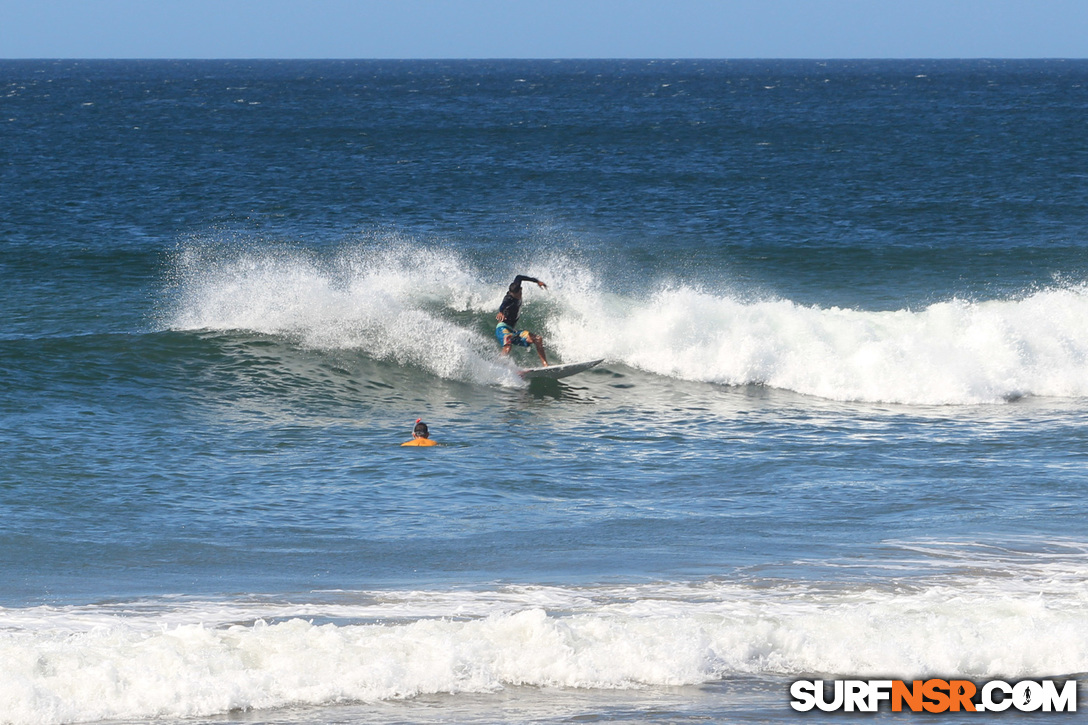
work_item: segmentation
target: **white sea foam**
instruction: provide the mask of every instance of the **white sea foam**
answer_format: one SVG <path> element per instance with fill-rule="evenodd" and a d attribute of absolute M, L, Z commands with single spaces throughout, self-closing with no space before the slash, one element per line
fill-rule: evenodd
<path fill-rule="evenodd" d="M 1088 397 L 1088 289 L 1081 287 L 1041 290 L 1021 299 L 978 302 L 951 300 L 920 309 L 883 312 L 798 305 L 786 300 L 742 301 L 734 297 L 681 287 L 662 290 L 646 300 L 634 300 L 618 310 L 607 304 L 591 305 L 592 318 L 569 313 L 551 323 L 551 341 L 576 356 L 603 356 L 649 372 L 691 380 L 737 385 L 756 383 L 835 400 L 929 404 L 970 404 L 999 402 L 1024 396 Z"/>
<path fill-rule="evenodd" d="M 531 288 L 523 321 L 545 334 L 549 350 L 566 360 L 600 357 L 654 374 L 725 385 L 758 384 L 836 400 L 922 404 L 994 404 L 1028 395 L 1079 398 L 1088 394 L 1088 286 L 1072 285 L 1039 290 L 1020 298 L 977 302 L 952 299 L 917 310 L 877 311 L 806 306 L 780 299 L 747 300 L 725 291 L 707 291 L 676 284 L 641 296 L 610 293 L 586 268 L 562 259 L 551 259 L 521 270 L 548 279 L 548 293 Z M 175 329 L 249 330 L 292 337 L 308 347 L 357 349 L 375 358 L 421 367 L 441 377 L 485 384 L 518 384 L 509 364 L 497 358 L 490 319 L 508 280 L 485 280 L 455 253 L 388 245 L 378 250 L 345 249 L 326 260 L 307 253 L 264 248 L 223 256 L 192 248 L 180 255 L 177 303 L 166 324 Z"/>
<path fill-rule="evenodd" d="M 497 359 L 490 339 L 448 318 L 448 314 L 497 306 L 499 298 L 490 301 L 483 296 L 489 291 L 467 276 L 464 265 L 454 254 L 402 245 L 384 246 L 380 251 L 368 252 L 360 247 L 344 250 L 328 259 L 301 250 L 262 246 L 229 252 L 220 247 L 199 245 L 182 250 L 176 261 L 177 298 L 165 324 L 172 329 L 207 330 L 244 330 L 289 337 L 306 346 L 322 349 L 357 349 L 373 358 L 420 367 L 444 378 L 494 384 L 517 384 L 512 364 Z"/>
<path fill-rule="evenodd" d="M 165 600 L 88 606 L 0 609 L 0 699 L 4 723 L 69 723 L 102 719 L 209 715 L 233 710 L 406 698 L 431 693 L 486 693 L 512 686 L 580 688 L 634 688 L 702 683 L 737 674 L 787 676 L 815 673 L 849 676 L 959 675 L 976 678 L 1060 675 L 1088 672 L 1088 596 L 1083 557 L 1058 561 L 985 567 L 973 576 L 932 578 L 881 586 L 779 581 L 722 581 L 590 587 L 512 587 L 491 591 L 397 591 L 327 594 L 302 604 L 271 600 L 225 601 Z"/>

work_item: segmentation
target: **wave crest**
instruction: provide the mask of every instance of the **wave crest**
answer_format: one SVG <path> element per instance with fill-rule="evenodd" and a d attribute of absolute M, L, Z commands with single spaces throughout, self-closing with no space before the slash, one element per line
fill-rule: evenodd
<path fill-rule="evenodd" d="M 884 312 L 797 305 L 787 300 L 742 301 L 733 297 L 683 288 L 667 289 L 591 321 L 572 314 L 555 321 L 553 338 L 566 348 L 602 355 L 649 372 L 690 380 L 732 385 L 760 384 L 835 400 L 919 404 L 971 404 L 999 402 L 1026 396 L 1082 397 L 1088 395 L 1088 290 L 1083 286 L 1042 290 L 1022 299 L 975 302 L 956 300 L 938 303 L 918 311 L 904 310 Z"/>
<path fill-rule="evenodd" d="M 564 360 L 600 358 L 657 375 L 724 385 L 763 385 L 834 400 L 914 404 L 989 404 L 1032 396 L 1088 397 L 1088 287 L 1082 284 L 1042 289 L 1020 298 L 985 301 L 948 300 L 917 310 L 876 311 L 800 305 L 785 299 L 742 299 L 728 291 L 707 291 L 680 284 L 640 293 L 613 293 L 583 264 L 555 257 L 518 270 L 548 280 L 549 291 L 530 291 L 523 323 L 544 333 L 549 350 Z M 418 367 L 440 377 L 484 384 L 517 385 L 511 363 L 498 357 L 490 319 L 509 280 L 487 280 L 462 257 L 451 252 L 406 244 L 343 248 L 325 258 L 302 250 L 261 246 L 243 251 L 193 245 L 178 254 L 174 304 L 164 323 L 172 329 L 246 330 L 290 337 L 305 346 L 323 349 L 356 349 L 373 358 Z"/>

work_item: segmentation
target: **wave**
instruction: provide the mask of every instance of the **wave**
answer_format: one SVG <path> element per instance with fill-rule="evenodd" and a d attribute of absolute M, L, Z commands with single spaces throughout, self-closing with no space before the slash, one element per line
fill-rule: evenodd
<path fill-rule="evenodd" d="M 494 590 L 326 592 L 320 601 L 298 603 L 257 597 L 218 601 L 166 599 L 81 606 L 0 609 L 0 700 L 6 702 L 3 723 L 42 725 L 116 718 L 209 716 L 234 710 L 404 699 L 429 694 L 488 693 L 511 687 L 624 689 L 708 683 L 739 675 L 783 679 L 809 674 L 872 677 L 962 676 L 976 679 L 1057 676 L 1088 672 L 1088 591 L 1082 554 L 982 562 L 966 556 L 960 564 L 973 568 L 949 576 L 895 579 L 878 584 L 761 579 L 598 586 L 512 586 Z M 937 556 L 949 556 L 949 547 L 932 543 Z"/>
<path fill-rule="evenodd" d="M 543 332 L 551 355 L 567 360 L 604 357 L 611 364 L 685 380 L 733 386 L 762 385 L 838 401 L 960 405 L 998 403 L 1030 396 L 1077 398 L 1088 396 L 1088 285 L 1070 284 L 1039 289 L 1015 298 L 981 301 L 950 299 L 917 310 L 873 311 L 799 304 L 780 298 L 751 299 L 728 290 L 710 290 L 676 282 L 640 292 L 611 292 L 589 266 L 560 256 L 537 260 L 518 271 L 547 280 L 548 292 L 530 288 L 521 323 Z M 357 350 L 376 359 L 417 367 L 439 377 L 487 385 L 520 385 L 511 363 L 497 356 L 491 317 L 513 272 L 488 280 L 458 253 L 405 244 L 346 247 L 324 256 L 295 248 L 261 245 L 241 250 L 214 245 L 188 245 L 177 254 L 171 301 L 161 323 L 172 330 L 244 330 L 287 337 L 308 348 Z"/>
<path fill-rule="evenodd" d="M 914 404 L 981 404 L 1015 400 L 1025 396 L 1080 397 L 1088 396 L 1088 287 L 1041 290 L 1022 299 L 979 302 L 953 300 L 930 305 L 924 309 L 883 312 L 798 305 L 785 299 L 751 302 L 685 288 L 665 290 L 598 326 L 608 331 L 601 354 L 643 370 L 684 379 L 731 385 L 760 384 L 833 400 Z M 581 350 L 592 348 L 598 327 L 569 318 L 559 320 L 553 337 Z"/>

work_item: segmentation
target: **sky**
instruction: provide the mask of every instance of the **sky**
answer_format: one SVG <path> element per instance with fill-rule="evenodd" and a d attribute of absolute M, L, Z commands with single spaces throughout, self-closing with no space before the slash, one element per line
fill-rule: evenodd
<path fill-rule="evenodd" d="M 388 59 L 481 58 L 1088 58 L 1088 0 L 0 0 L 0 58 L 314 58 Z"/>

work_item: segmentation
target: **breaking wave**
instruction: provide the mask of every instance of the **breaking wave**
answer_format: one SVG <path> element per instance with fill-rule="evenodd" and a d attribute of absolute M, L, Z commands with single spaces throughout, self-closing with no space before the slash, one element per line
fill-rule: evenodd
<path fill-rule="evenodd" d="M 1088 397 L 1088 286 L 1077 284 L 1040 289 L 1013 299 L 978 301 L 950 299 L 916 310 L 872 311 L 798 304 L 785 299 L 747 299 L 729 291 L 674 284 L 636 294 L 611 292 L 589 268 L 562 258 L 540 260 L 500 278 L 487 278 L 457 253 L 405 245 L 343 248 L 325 256 L 297 249 L 260 246 L 241 250 L 191 244 L 176 256 L 172 302 L 162 324 L 174 330 L 244 330 L 287 337 L 305 346 L 324 349 L 355 349 L 372 358 L 418 367 L 442 378 L 483 384 L 518 385 L 511 363 L 498 357 L 492 333 L 492 314 L 514 272 L 532 274 L 548 281 L 548 291 L 529 288 L 521 323 L 543 333 L 551 355 L 568 360 L 599 358 L 653 374 L 722 385 L 763 385 L 834 400 L 918 404 L 985 404 L 1031 396 Z"/>

